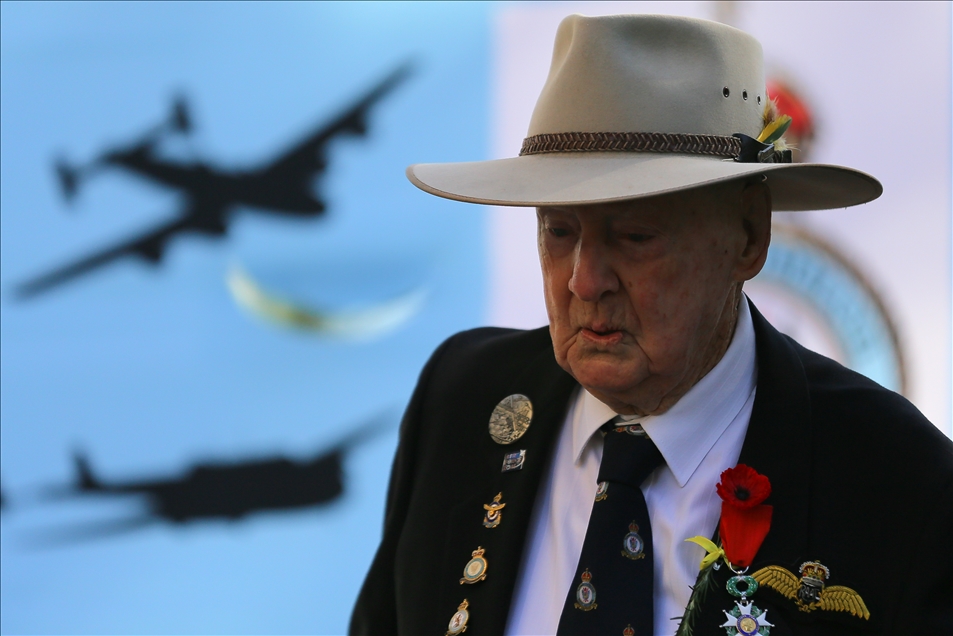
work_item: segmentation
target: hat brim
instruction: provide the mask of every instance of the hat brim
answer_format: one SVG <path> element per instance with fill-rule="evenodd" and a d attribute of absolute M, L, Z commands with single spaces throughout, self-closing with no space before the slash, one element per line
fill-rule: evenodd
<path fill-rule="evenodd" d="M 532 155 L 490 161 L 435 164 L 415 164 L 407 168 L 407 176 L 414 185 L 431 194 L 458 201 L 495 205 L 531 207 L 604 203 L 642 198 L 725 182 L 760 174 L 767 175 L 774 209 L 782 211 L 803 211 L 849 207 L 874 200 L 882 194 L 882 186 L 877 179 L 860 171 L 835 165 L 813 164 L 754 164 L 694 155 L 649 153 L 589 152 Z"/>

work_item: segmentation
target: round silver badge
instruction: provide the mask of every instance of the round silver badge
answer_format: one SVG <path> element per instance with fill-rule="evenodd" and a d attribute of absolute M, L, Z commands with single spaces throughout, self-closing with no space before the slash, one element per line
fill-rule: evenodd
<path fill-rule="evenodd" d="M 500 444 L 510 444 L 521 438 L 529 427 L 532 419 L 533 411 L 532 403 L 526 395 L 514 394 L 505 398 L 494 408 L 489 421 L 489 433 L 493 440 Z"/>

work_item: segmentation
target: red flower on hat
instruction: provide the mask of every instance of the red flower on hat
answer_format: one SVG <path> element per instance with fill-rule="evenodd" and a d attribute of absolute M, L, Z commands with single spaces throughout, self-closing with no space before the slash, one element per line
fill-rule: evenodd
<path fill-rule="evenodd" d="M 721 482 L 716 485 L 716 490 L 723 501 L 719 530 L 726 559 L 736 567 L 746 567 L 751 564 L 770 528 L 773 507 L 762 503 L 770 494 L 771 488 L 768 478 L 746 465 L 740 464 L 733 468 L 726 469 L 721 476 Z"/>
<path fill-rule="evenodd" d="M 746 465 L 740 464 L 733 468 L 729 468 L 721 473 L 721 482 L 716 485 L 717 492 L 724 502 L 733 506 L 741 508 L 752 508 L 762 503 L 771 494 L 771 486 L 768 478 Z"/>

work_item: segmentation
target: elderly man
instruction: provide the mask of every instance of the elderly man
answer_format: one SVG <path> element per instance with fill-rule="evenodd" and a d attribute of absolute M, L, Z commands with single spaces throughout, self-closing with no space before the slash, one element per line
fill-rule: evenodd
<path fill-rule="evenodd" d="M 716 23 L 663 16 L 570 17 L 559 27 L 550 75 L 537 104 L 520 157 L 490 162 L 411 166 L 409 179 L 427 192 L 459 201 L 535 207 L 549 328 L 527 332 L 486 328 L 459 334 L 442 344 L 425 368 L 406 414 L 391 480 L 383 540 L 354 611 L 351 632 L 423 634 L 753 634 L 953 633 L 953 447 L 904 399 L 777 333 L 742 295 L 742 284 L 759 273 L 767 254 L 772 210 L 824 209 L 865 203 L 880 195 L 880 184 L 868 175 L 843 167 L 791 163 L 781 137 L 787 121 L 767 103 L 759 43 L 740 31 Z"/>

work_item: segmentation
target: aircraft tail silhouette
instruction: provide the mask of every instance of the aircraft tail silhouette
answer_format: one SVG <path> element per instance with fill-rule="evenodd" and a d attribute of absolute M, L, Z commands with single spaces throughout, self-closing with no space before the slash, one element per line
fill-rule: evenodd
<path fill-rule="evenodd" d="M 167 117 L 146 131 L 138 143 L 151 145 L 158 142 L 162 137 L 168 134 L 180 134 L 187 135 L 192 131 L 193 125 L 190 108 L 184 96 L 178 95 L 173 100 Z"/>
<path fill-rule="evenodd" d="M 77 191 L 79 171 L 68 163 L 62 158 L 58 158 L 55 163 L 55 169 L 60 185 L 62 194 L 67 201 L 72 201 L 75 197 Z"/>
<path fill-rule="evenodd" d="M 185 134 L 190 133 L 192 129 L 192 119 L 186 98 L 179 96 L 173 101 L 172 110 L 169 122 L 169 126 L 173 131 Z"/>
<path fill-rule="evenodd" d="M 88 460 L 84 454 L 76 452 L 73 457 L 76 470 L 76 485 L 77 489 L 85 491 L 96 490 L 102 489 L 102 484 L 94 475 Z"/>

